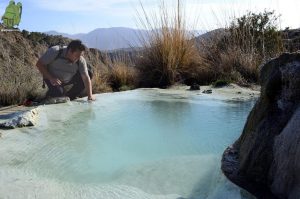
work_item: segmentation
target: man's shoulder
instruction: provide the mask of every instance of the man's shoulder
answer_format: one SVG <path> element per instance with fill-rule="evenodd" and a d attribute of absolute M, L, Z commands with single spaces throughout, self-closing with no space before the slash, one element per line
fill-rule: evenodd
<path fill-rule="evenodd" d="M 55 59 L 57 59 L 65 55 L 67 50 L 67 47 L 66 46 L 54 45 L 56 46 L 52 46 L 48 48 L 48 52 L 47 53 L 53 56 L 55 56 L 54 60 Z"/>
<path fill-rule="evenodd" d="M 84 56 L 80 56 L 79 61 L 78 59 L 79 63 L 80 63 L 84 65 L 86 65 L 86 58 L 85 60 Z"/>
<path fill-rule="evenodd" d="M 59 52 L 60 48 L 57 44 L 56 46 L 52 46 L 47 49 L 47 53 L 51 55 L 52 54 L 57 54 Z"/>

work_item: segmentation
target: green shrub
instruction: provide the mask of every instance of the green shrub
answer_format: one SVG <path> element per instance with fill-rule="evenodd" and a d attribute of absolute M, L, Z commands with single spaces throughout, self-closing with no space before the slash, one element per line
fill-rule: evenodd
<path fill-rule="evenodd" d="M 244 85 L 248 83 L 255 83 L 258 81 L 259 65 L 268 59 L 277 55 L 283 51 L 283 44 L 281 35 L 278 29 L 278 17 L 272 12 L 265 11 L 257 14 L 250 12 L 239 18 L 234 19 L 228 28 L 218 30 L 211 33 L 210 38 L 205 40 L 201 41 L 199 52 L 204 62 L 212 72 L 212 80 L 216 80 L 222 78 L 228 79 L 237 83 Z"/>
<path fill-rule="evenodd" d="M 266 10 L 257 14 L 252 12 L 249 12 L 241 17 L 234 20 L 231 24 L 229 28 L 231 40 L 235 45 L 239 46 L 245 51 L 250 53 L 255 54 L 261 55 L 261 59 L 268 59 L 279 53 L 283 51 L 283 43 L 281 34 L 278 29 L 278 24 L 279 16 L 275 15 L 274 11 L 266 11 Z"/>
<path fill-rule="evenodd" d="M 230 83 L 230 81 L 222 79 L 218 80 L 212 83 L 213 87 L 219 88 L 220 87 L 228 86 Z"/>

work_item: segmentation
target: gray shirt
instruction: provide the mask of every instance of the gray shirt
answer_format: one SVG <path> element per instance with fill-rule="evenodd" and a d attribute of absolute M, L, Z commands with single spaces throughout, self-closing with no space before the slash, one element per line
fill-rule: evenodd
<path fill-rule="evenodd" d="M 55 59 L 57 56 L 59 52 L 60 47 L 58 46 L 54 46 L 50 48 L 49 48 L 40 59 L 41 62 L 45 65 L 46 65 L 49 72 L 53 77 L 57 78 L 63 82 L 64 83 L 68 83 L 77 72 L 78 71 L 82 74 L 88 74 L 88 71 L 86 61 L 84 57 L 82 55 L 79 60 L 80 61 L 78 61 L 74 63 L 70 62 L 69 60 L 65 58 L 67 51 L 66 45 L 65 47 L 64 45 L 63 50 L 60 56 L 56 59 Z"/>

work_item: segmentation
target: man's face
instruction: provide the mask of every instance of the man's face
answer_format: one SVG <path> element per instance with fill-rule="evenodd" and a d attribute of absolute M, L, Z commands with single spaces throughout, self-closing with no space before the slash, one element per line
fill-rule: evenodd
<path fill-rule="evenodd" d="M 74 51 L 72 52 L 71 50 L 68 57 L 70 61 L 74 63 L 79 60 L 80 56 L 84 55 L 83 54 L 83 51 Z"/>

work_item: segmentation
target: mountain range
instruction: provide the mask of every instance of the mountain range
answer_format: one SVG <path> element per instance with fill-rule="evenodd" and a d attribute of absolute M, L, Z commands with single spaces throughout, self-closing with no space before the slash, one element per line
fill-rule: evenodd
<path fill-rule="evenodd" d="M 99 28 L 87 33 L 73 34 L 62 33 L 54 31 L 50 31 L 46 32 L 45 33 L 49 35 L 60 35 L 73 39 L 79 39 L 84 43 L 90 48 L 96 48 L 100 50 L 110 50 L 127 48 L 132 47 L 140 47 L 141 45 L 141 38 L 146 35 L 148 31 L 146 30 L 136 29 L 121 27 L 115 27 L 111 28 Z"/>
<path fill-rule="evenodd" d="M 67 37 L 73 39 L 79 39 L 90 48 L 94 48 L 107 51 L 118 49 L 124 49 L 132 47 L 141 47 L 143 39 L 150 32 L 147 30 L 137 29 L 122 27 L 114 27 L 110 28 L 99 28 L 87 33 L 73 34 L 62 33 L 54 31 L 44 32 L 49 35 L 62 35 L 63 37 Z M 206 31 L 192 31 L 199 35 L 199 33 L 203 33 Z"/>

